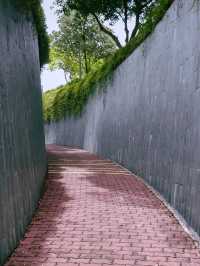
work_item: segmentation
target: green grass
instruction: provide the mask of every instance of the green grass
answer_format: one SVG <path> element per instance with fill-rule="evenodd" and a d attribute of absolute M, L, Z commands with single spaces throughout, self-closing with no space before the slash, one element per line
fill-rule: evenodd
<path fill-rule="evenodd" d="M 67 116 L 77 116 L 81 114 L 88 99 L 94 92 L 98 88 L 102 88 L 104 87 L 102 83 L 106 81 L 110 76 L 111 78 L 115 69 L 149 36 L 154 30 L 159 21 L 161 20 L 170 6 L 174 0 L 158 0 L 157 4 L 150 11 L 144 23 L 140 26 L 139 31 L 137 35 L 134 39 L 129 42 L 127 46 L 117 51 L 116 53 L 105 60 L 105 63 L 98 68 L 93 70 L 85 76 L 83 80 L 74 81 L 69 84 L 47 92 L 43 96 L 43 100 L 44 120 L 48 123 L 52 121 L 58 121 L 63 118 Z"/>
<path fill-rule="evenodd" d="M 41 5 L 41 0 L 15 0 L 15 4 L 18 9 L 22 12 L 26 14 L 28 14 L 32 13 L 36 30 L 38 34 L 39 53 L 40 57 L 40 63 L 41 67 L 49 61 L 49 40 L 47 32 L 47 28 L 45 20 L 45 17 L 43 9 Z"/>

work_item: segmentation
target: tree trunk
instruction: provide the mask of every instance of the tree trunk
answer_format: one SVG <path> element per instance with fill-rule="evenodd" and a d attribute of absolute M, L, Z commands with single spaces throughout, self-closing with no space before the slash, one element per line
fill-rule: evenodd
<path fill-rule="evenodd" d="M 136 14 L 136 19 L 135 26 L 131 35 L 131 38 L 129 39 L 132 39 L 136 36 L 139 26 L 140 15 L 138 14 Z"/>
<path fill-rule="evenodd" d="M 98 17 L 95 13 L 91 14 L 93 15 L 97 22 L 101 31 L 102 31 L 109 36 L 110 36 L 117 46 L 118 48 L 122 48 L 122 46 L 118 38 L 116 38 L 118 37 L 114 35 L 111 30 L 107 29 L 101 22 Z"/>
<path fill-rule="evenodd" d="M 88 64 L 88 71 L 92 70 L 91 69 L 91 59 L 89 55 L 88 58 L 88 62 L 87 60 Z"/>
<path fill-rule="evenodd" d="M 64 69 L 64 76 L 66 83 L 68 83 L 67 74 L 67 73 Z M 71 78 L 71 72 L 70 74 L 70 80 Z"/>
<path fill-rule="evenodd" d="M 84 51 L 84 56 L 85 66 L 85 70 L 86 74 L 89 72 L 87 58 L 87 52 L 85 48 Z"/>
<path fill-rule="evenodd" d="M 87 52 L 86 41 L 85 29 L 83 28 L 82 38 L 83 44 L 83 51 L 84 59 L 85 71 L 86 75 L 89 71 L 88 66 Z"/>
<path fill-rule="evenodd" d="M 82 79 L 82 62 L 81 57 L 81 53 L 79 50 L 79 79 Z"/>
<path fill-rule="evenodd" d="M 124 10 L 124 21 L 125 29 L 124 27 L 126 36 L 125 40 L 126 44 L 129 42 L 129 36 L 128 21 L 128 11 L 127 0 L 123 0 Z"/>

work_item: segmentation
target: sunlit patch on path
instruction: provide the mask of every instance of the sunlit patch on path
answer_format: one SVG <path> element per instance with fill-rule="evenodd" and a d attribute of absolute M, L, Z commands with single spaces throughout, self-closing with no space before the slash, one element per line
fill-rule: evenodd
<path fill-rule="evenodd" d="M 195 266 L 200 265 L 200 252 L 191 238 L 186 234 L 173 216 L 163 204 L 146 186 L 127 170 L 108 160 L 103 160 L 82 150 L 48 145 L 49 173 L 44 196 L 41 202 L 37 213 L 28 229 L 25 238 L 6 265 L 11 266 L 67 266 L 75 265 L 81 266 L 91 265 L 96 266 L 111 265 L 118 266 L 122 265 L 153 266 Z"/>

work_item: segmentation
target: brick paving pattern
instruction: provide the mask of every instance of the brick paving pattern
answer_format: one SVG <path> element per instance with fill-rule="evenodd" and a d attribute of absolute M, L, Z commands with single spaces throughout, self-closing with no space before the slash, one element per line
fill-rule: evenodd
<path fill-rule="evenodd" d="M 195 266 L 200 265 L 200 252 L 190 237 L 186 234 L 173 216 L 158 198 L 140 181 L 126 170 L 111 161 L 101 159 L 82 150 L 49 145 L 48 147 L 49 169 L 46 191 L 40 205 L 37 213 L 28 229 L 25 237 L 6 265 L 11 266 L 29 266 L 33 265 L 44 266 L 92 266 L 124 265 L 149 266 Z"/>

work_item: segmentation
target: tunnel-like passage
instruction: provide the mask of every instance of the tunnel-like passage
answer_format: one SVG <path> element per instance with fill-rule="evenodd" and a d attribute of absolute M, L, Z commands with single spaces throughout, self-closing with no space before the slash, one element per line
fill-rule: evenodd
<path fill-rule="evenodd" d="M 6 266 L 28 265 L 47 266 L 83 266 L 87 265 L 96 266 L 102 266 L 111 265 L 116 266 L 129 265 L 168 266 L 172 265 L 181 266 L 192 266 L 200 264 L 200 250 L 179 224 L 172 214 L 158 198 L 146 187 L 142 181 L 125 169 L 110 160 L 105 160 L 83 150 L 51 145 L 48 148 L 49 172 L 46 186 L 46 190 L 38 211 L 32 222 L 24 239 Z"/>

